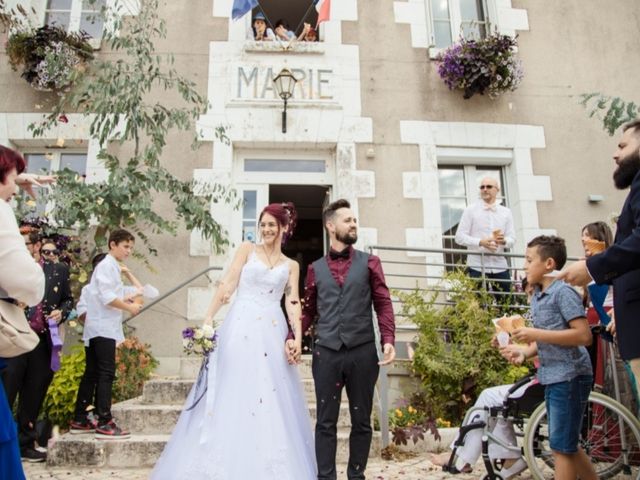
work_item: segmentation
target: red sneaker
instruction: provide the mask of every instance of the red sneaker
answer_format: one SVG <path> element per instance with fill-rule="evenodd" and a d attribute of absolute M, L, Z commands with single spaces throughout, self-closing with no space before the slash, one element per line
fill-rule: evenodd
<path fill-rule="evenodd" d="M 113 439 L 125 439 L 130 438 L 130 432 L 124 430 L 117 426 L 113 420 L 110 420 L 107 424 L 99 425 L 95 430 L 95 439 L 104 439 L 108 440 Z"/>
<path fill-rule="evenodd" d="M 95 422 L 88 419 L 83 420 L 85 421 L 70 421 L 70 434 L 81 434 L 94 433 L 97 426 Z"/>

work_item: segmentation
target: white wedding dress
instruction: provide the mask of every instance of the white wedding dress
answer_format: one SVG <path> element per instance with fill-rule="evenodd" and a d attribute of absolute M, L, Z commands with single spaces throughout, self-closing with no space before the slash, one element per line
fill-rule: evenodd
<path fill-rule="evenodd" d="M 316 466 L 310 418 L 297 368 L 287 363 L 284 348 L 288 328 L 280 304 L 289 273 L 288 261 L 270 268 L 257 258 L 254 251 L 242 269 L 236 297 L 218 333 L 218 345 L 203 368 L 186 401 L 184 408 L 168 442 L 151 475 L 152 480 L 316 480 Z"/>

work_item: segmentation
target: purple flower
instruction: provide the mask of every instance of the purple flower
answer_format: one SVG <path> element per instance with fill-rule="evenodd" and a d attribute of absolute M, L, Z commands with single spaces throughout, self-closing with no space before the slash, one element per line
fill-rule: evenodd
<path fill-rule="evenodd" d="M 462 38 L 459 42 L 454 44 L 439 55 L 438 73 L 450 90 L 459 89 L 464 91 L 464 98 L 469 98 L 477 93 L 483 95 L 487 93 L 490 98 L 494 98 L 505 91 L 512 91 L 516 89 L 521 81 L 523 76 L 522 66 L 519 59 L 515 56 L 514 49 L 516 45 L 516 39 L 505 35 L 493 34 L 479 40 L 469 40 Z"/>
<path fill-rule="evenodd" d="M 182 337 L 185 338 L 193 338 L 194 334 L 194 329 L 189 327 L 189 328 L 184 329 L 182 332 Z"/>

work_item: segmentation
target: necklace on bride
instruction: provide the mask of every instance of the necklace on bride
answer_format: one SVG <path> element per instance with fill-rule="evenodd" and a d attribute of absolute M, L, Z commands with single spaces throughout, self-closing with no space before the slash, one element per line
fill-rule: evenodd
<path fill-rule="evenodd" d="M 268 253 L 266 246 L 263 243 L 263 249 L 270 269 L 273 269 L 275 265 L 277 265 L 280 255 L 279 253 L 278 253 L 274 263 L 272 260 L 273 254 L 276 253 L 276 249 L 275 245 L 271 253 Z"/>

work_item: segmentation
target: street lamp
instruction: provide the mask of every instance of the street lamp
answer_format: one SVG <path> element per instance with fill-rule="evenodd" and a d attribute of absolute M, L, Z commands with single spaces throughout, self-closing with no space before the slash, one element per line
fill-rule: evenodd
<path fill-rule="evenodd" d="M 282 113 L 282 133 L 286 133 L 286 120 L 287 102 L 292 96 L 297 80 L 290 70 L 287 68 L 283 68 L 273 80 L 276 91 L 281 99 L 284 101 L 284 109 Z"/>

